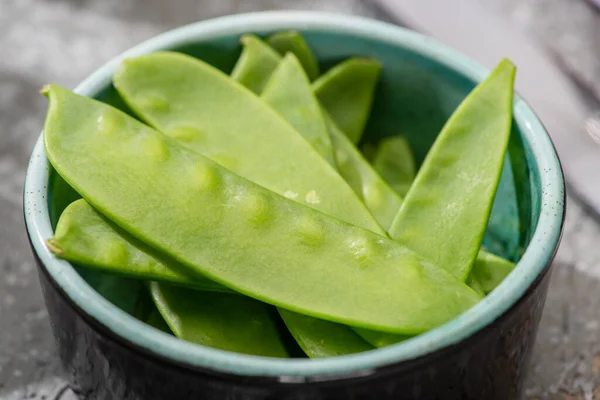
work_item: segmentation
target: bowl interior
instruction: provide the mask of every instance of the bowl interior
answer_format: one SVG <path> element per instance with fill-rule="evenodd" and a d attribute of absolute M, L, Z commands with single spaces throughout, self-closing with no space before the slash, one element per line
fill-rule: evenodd
<path fill-rule="evenodd" d="M 564 216 L 564 184 L 559 162 L 549 137 L 531 109 L 520 97 L 515 96 L 513 128 L 500 185 L 484 241 L 485 247 L 492 252 L 519 263 L 511 275 L 496 289 L 474 307 L 441 327 L 395 345 L 358 354 L 314 360 L 294 359 L 274 359 L 236 354 L 180 341 L 134 319 L 142 288 L 137 281 L 105 276 L 82 269 L 54 257 L 43 244 L 51 236 L 56 222 L 65 207 L 79 196 L 54 172 L 46 159 L 41 138 L 33 151 L 25 184 L 24 204 L 25 218 L 33 248 L 45 269 L 75 307 L 125 341 L 166 360 L 193 367 L 208 368 L 226 373 L 278 377 L 293 383 L 307 378 L 329 380 L 367 374 L 375 368 L 419 357 L 463 340 L 492 322 L 517 302 L 548 265 L 558 245 Z M 383 63 L 383 71 L 364 141 L 375 142 L 385 136 L 401 134 L 406 136 L 413 147 L 417 161 L 421 162 L 440 129 L 458 104 L 489 71 L 453 50 L 424 36 L 393 26 L 360 18 L 308 12 L 268 12 L 231 16 L 198 23 L 163 34 L 133 48 L 102 67 L 80 84 L 75 91 L 127 110 L 110 83 L 110 78 L 121 59 L 160 50 L 177 50 L 205 60 L 228 74 L 240 53 L 239 36 L 248 32 L 264 35 L 277 30 L 293 29 L 301 31 L 318 57 L 324 70 L 350 56 L 372 57 Z"/>
<path fill-rule="evenodd" d="M 353 37 L 343 34 L 303 31 L 302 33 L 316 54 L 324 70 L 338 62 L 352 56 L 372 57 L 382 62 L 384 66 L 364 141 L 375 142 L 382 137 L 401 134 L 406 136 L 414 151 L 417 162 L 421 162 L 441 128 L 462 99 L 469 93 L 476 83 L 457 72 L 417 53 L 367 38 Z M 539 214 L 539 180 L 537 168 L 515 122 L 511 137 L 509 153 L 506 158 L 499 188 L 483 245 L 490 251 L 513 261 L 517 261 L 529 242 L 536 225 Z M 77 268 L 83 278 L 102 295 L 125 311 L 135 313 L 138 296 L 144 290 L 137 281 Z M 226 73 L 230 72 L 240 52 L 239 35 L 231 35 L 208 41 L 202 41 L 173 48 L 208 62 Z M 79 196 L 52 170 L 50 177 L 51 181 L 47 198 L 53 228 L 64 208 Z M 131 114 L 113 87 L 109 85 L 96 94 L 96 98 L 119 108 Z M 254 32 L 262 35 L 269 32 Z"/>

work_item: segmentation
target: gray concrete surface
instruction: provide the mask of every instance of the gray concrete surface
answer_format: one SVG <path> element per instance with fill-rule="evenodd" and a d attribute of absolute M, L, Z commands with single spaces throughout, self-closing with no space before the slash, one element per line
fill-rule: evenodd
<path fill-rule="evenodd" d="M 36 93 L 44 83 L 54 82 L 71 87 L 102 63 L 134 43 L 177 25 L 228 13 L 270 9 L 318 9 L 378 17 L 377 11 L 359 0 L 203 0 L 0 0 L 0 400 L 74 398 L 61 378 L 48 322 L 22 223 L 21 200 L 23 177 L 29 153 L 42 125 L 46 102 Z M 554 274 L 530 373 L 526 383 L 525 399 L 600 400 L 600 247 L 597 243 L 600 236 L 600 226 L 574 198 L 570 197 L 567 222 L 563 243 L 557 258 Z M 558 53 L 573 72 L 596 93 L 600 95 L 600 15 L 592 10 L 590 3 L 578 0 L 496 0 L 487 3 L 536 35 Z"/>

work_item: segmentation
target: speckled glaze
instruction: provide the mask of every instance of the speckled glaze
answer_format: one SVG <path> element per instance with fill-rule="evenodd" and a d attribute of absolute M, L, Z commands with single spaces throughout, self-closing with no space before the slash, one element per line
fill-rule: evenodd
<path fill-rule="evenodd" d="M 62 209 L 75 197 L 71 189 L 50 169 L 40 140 L 33 152 L 25 186 L 25 219 L 32 247 L 40 268 L 40 279 L 63 363 L 83 399 L 408 399 L 517 399 L 545 299 L 550 273 L 550 264 L 559 243 L 564 217 L 564 184 L 561 169 L 553 147 L 542 125 L 522 98 L 515 99 L 515 119 L 507 159 L 484 244 L 494 252 L 519 261 L 517 268 L 499 287 L 475 307 L 449 323 L 416 338 L 385 348 L 349 356 L 315 360 L 298 359 L 280 360 L 235 354 L 183 342 L 145 325 L 128 314 L 128 308 L 97 287 L 98 278 L 52 256 L 43 245 Z M 420 163 L 445 120 L 471 88 L 489 72 L 456 52 L 421 35 L 378 22 L 326 14 L 285 12 L 241 15 L 203 22 L 166 33 L 129 51 L 107 64 L 78 86 L 77 92 L 120 106 L 109 79 L 121 59 L 161 49 L 173 49 L 197 56 L 228 72 L 239 53 L 239 35 L 248 32 L 263 34 L 282 29 L 300 29 L 325 67 L 351 55 L 372 56 L 385 64 L 368 128 L 366 141 L 403 132 L 410 142 Z"/>

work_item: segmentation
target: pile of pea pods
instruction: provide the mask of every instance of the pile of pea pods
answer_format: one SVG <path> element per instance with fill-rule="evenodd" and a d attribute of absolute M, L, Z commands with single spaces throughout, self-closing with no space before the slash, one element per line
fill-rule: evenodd
<path fill-rule="evenodd" d="M 48 85 L 43 91 L 50 101 L 43 137 L 47 156 L 56 172 L 83 197 L 66 207 L 47 246 L 56 256 L 82 267 L 145 281 L 154 306 L 143 321 L 181 339 L 234 352 L 273 357 L 299 356 L 292 347 L 313 358 L 350 354 L 396 343 L 444 324 L 476 304 L 502 281 L 515 265 L 480 248 L 499 181 L 511 128 L 514 66 L 506 59 L 467 96 L 444 126 L 418 171 L 409 144 L 400 134 L 368 147 L 359 146 L 370 111 L 382 66 L 375 59 L 348 58 L 321 75 L 318 62 L 302 36 L 296 32 L 278 32 L 265 39 L 249 34 L 241 37 L 242 53 L 230 76 L 201 60 L 176 52 L 158 52 L 123 61 L 113 77 L 113 85 L 135 118 L 109 105 L 73 93 L 57 85 Z"/>

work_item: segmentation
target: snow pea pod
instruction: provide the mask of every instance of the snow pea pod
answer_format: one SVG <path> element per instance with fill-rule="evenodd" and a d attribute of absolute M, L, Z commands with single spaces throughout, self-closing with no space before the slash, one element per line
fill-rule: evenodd
<path fill-rule="evenodd" d="M 382 68 L 381 64 L 374 60 L 363 58 L 351 58 L 335 66 L 316 80 L 313 84 L 313 88 L 317 97 L 339 127 L 350 139 L 354 143 L 358 143 L 362 136 L 370 111 L 374 95 L 374 91 Z"/>
<path fill-rule="evenodd" d="M 191 342 L 234 352 L 272 357 L 289 357 L 280 340 L 276 326 L 270 317 L 267 305 L 247 297 L 224 293 L 212 293 L 181 288 L 164 284 L 159 285 L 152 281 L 150 285 L 150 292 L 157 308 L 172 331 L 178 338 Z M 174 308 L 177 312 L 173 313 Z"/>
<path fill-rule="evenodd" d="M 308 77 L 310 81 L 316 80 L 320 73 L 319 70 L 319 65 L 317 60 L 304 39 L 298 31 L 281 31 L 273 34 L 267 38 L 267 42 L 271 48 L 278 52 L 281 56 L 285 56 L 288 53 L 293 53 L 297 57 Z"/>
<path fill-rule="evenodd" d="M 330 115 L 338 126 L 350 129 L 355 142 L 359 140 L 370 111 L 374 89 L 382 66 L 374 61 L 361 58 L 346 60 L 313 83 L 313 89 L 318 96 L 321 104 Z M 232 78 L 256 93 L 260 94 L 282 57 L 266 43 L 254 35 L 244 35 L 250 39 L 242 40 L 245 45 L 243 52 L 231 75 Z M 292 45 L 289 50 L 300 60 L 314 57 L 307 46 L 308 55 Z M 258 88 L 257 81 L 264 82 Z M 305 65 L 305 72 L 308 72 Z M 347 134 L 349 133 L 342 129 Z"/>
<path fill-rule="evenodd" d="M 176 262 L 163 263 L 160 259 L 154 258 L 148 254 L 151 250 L 103 217 L 84 200 L 80 199 L 68 206 L 62 214 L 57 226 L 55 237 L 49 241 L 51 250 L 60 257 L 87 267 L 94 264 L 93 268 L 112 273 L 121 274 L 125 273 L 143 279 L 156 279 L 183 287 L 188 287 L 204 291 L 219 291 L 237 294 L 227 288 L 198 275 L 186 274 L 184 268 L 170 269 Z M 280 313 L 291 332 L 306 353 L 312 358 L 344 354 L 371 349 L 372 347 L 362 340 L 347 326 L 316 319 L 280 309 Z M 157 309 L 153 304 L 150 316 L 143 319 L 153 326 L 164 331 L 171 332 L 164 320 L 174 320 L 170 323 L 188 326 L 184 339 L 197 336 L 198 332 L 193 332 L 194 327 L 199 327 L 193 320 L 197 318 L 204 321 L 208 318 L 200 308 L 191 313 L 186 300 L 177 300 L 176 296 L 187 296 L 191 291 L 182 289 L 176 294 L 168 284 L 154 282 L 152 295 L 160 294 L 163 285 L 170 301 L 166 302 L 159 297 L 153 300 L 161 303 L 164 316 L 151 314 Z M 253 320 L 264 325 L 272 322 L 261 321 L 261 319 L 270 317 L 263 312 L 253 315 Z M 207 343 L 213 342 L 208 331 L 203 333 Z M 256 307 L 243 311 L 249 316 Z M 215 296 L 210 302 L 218 301 L 221 297 Z M 204 300 L 209 302 L 208 295 L 204 295 Z M 282 344 L 270 344 L 276 348 Z M 268 338 L 263 338 L 265 345 Z M 221 319 L 220 324 L 226 323 Z"/>
<path fill-rule="evenodd" d="M 151 126 L 240 175 L 270 190 L 307 204 L 323 212 L 351 223 L 384 234 L 382 230 L 349 186 L 339 175 L 291 125 L 269 106 L 217 69 L 199 60 L 177 53 L 155 53 L 125 61 L 117 71 L 114 77 L 115 86 L 132 109 Z"/>
<path fill-rule="evenodd" d="M 277 52 L 265 44 L 261 39 L 254 35 L 250 34 L 242 35 L 241 42 L 243 47 L 241 55 L 231 73 L 231 77 L 255 93 L 260 94 L 266 85 L 271 75 L 276 68 L 280 61 L 281 57 Z"/>
<path fill-rule="evenodd" d="M 93 269 L 108 273 L 147 280 L 158 280 L 191 287 L 200 290 L 226 292 L 231 292 L 231 290 L 200 275 L 191 273 L 187 267 L 174 260 L 159 254 L 148 246 L 133 237 L 107 219 L 92 207 L 84 199 L 79 199 L 69 205 L 63 212 L 60 217 L 53 237 L 47 241 L 48 248 L 56 255 L 71 262 Z"/>
<path fill-rule="evenodd" d="M 467 277 L 466 284 L 482 297 L 486 295 L 486 294 L 481 285 L 474 274 L 472 273 Z"/>
<path fill-rule="evenodd" d="M 51 85 L 45 89 L 50 103 L 44 130 L 44 142 L 48 158 L 59 174 L 98 211 L 135 237 L 208 278 L 250 297 L 300 313 L 345 324 L 401 334 L 418 334 L 450 320 L 475 304 L 481 298 L 461 281 L 402 245 L 365 229 L 354 226 L 274 193 L 233 173 L 207 158 L 106 104 L 76 95 L 56 85 Z"/>
<path fill-rule="evenodd" d="M 373 349 L 373 347 L 366 342 L 347 326 L 338 324 L 320 319 L 314 318 L 283 309 L 279 308 L 278 311 L 295 340 L 306 354 L 312 358 L 330 357 L 361 352 Z"/>
<path fill-rule="evenodd" d="M 385 347 L 393 344 L 398 343 L 413 337 L 409 335 L 396 335 L 378 331 L 370 330 L 362 328 L 354 328 L 355 332 L 364 340 L 373 346 L 377 348 Z"/>
<path fill-rule="evenodd" d="M 307 79 L 301 67 L 293 55 L 289 55 L 279 66 L 265 89 L 262 98 L 281 114 L 308 139 L 312 146 L 332 162 L 333 157 L 329 135 L 320 114 L 320 107 L 311 90 Z M 327 205 L 318 197 L 320 192 L 312 191 L 308 192 L 301 200 L 305 200 L 310 206 L 331 213 L 333 207 L 336 211 L 335 216 L 384 234 L 373 218 L 355 196 L 345 199 L 346 203 L 351 203 L 354 207 L 354 212 L 337 202 L 333 189 L 329 194 L 330 204 L 329 208 L 323 208 Z M 307 171 L 294 170 L 294 177 L 289 172 L 285 177 L 290 179 L 290 184 L 286 186 L 286 180 L 280 178 L 272 182 L 271 187 L 264 183 L 263 170 L 249 176 L 247 167 L 238 165 L 228 166 L 236 172 L 266 186 L 279 193 L 295 199 L 298 194 L 295 190 L 293 184 L 299 180 L 303 180 Z M 240 159 L 249 156 L 248 152 L 231 151 L 228 147 L 226 156 L 235 163 Z M 347 193 L 349 188 L 338 175 L 334 174 L 337 182 L 332 182 L 331 189 L 344 184 Z M 291 146 L 281 145 L 280 150 L 288 149 L 294 152 L 294 156 L 298 155 L 296 146 L 292 142 Z M 320 179 L 326 178 L 327 174 L 315 174 L 311 180 L 311 184 Z M 260 160 L 253 158 L 251 166 L 255 167 L 264 163 L 264 156 Z M 248 65 L 248 74 L 265 74 L 266 70 L 253 72 Z M 198 71 L 191 70 L 189 79 L 198 78 Z M 297 157 L 293 168 L 311 159 L 310 158 L 303 162 Z M 202 149 L 210 151 L 211 147 L 201 143 Z M 356 336 L 349 328 L 342 328 L 347 330 L 349 335 Z M 170 99 L 169 104 L 177 103 L 178 99 Z M 298 107 L 302 104 L 306 104 L 308 108 Z M 289 329 L 294 331 L 294 327 L 288 324 Z M 172 69 L 164 66 L 166 72 Z M 256 38 L 253 43 L 260 43 Z M 305 111 L 299 115 L 298 111 Z M 216 136 L 217 140 L 223 137 Z M 257 47 L 253 46 L 254 52 Z"/>
<path fill-rule="evenodd" d="M 392 188 L 401 196 L 405 196 L 409 189 L 416 175 L 416 165 L 412 151 L 406 139 L 400 136 L 393 136 L 381 140 L 379 144 L 373 160 L 373 167 Z"/>
<path fill-rule="evenodd" d="M 156 307 L 154 307 L 151 311 L 147 318 L 145 322 L 149 325 L 153 327 L 166 333 L 173 334 L 170 328 Z"/>
<path fill-rule="evenodd" d="M 516 264 L 490 253 L 481 250 L 475 263 L 473 268 L 472 275 L 477 279 L 482 289 L 486 294 L 489 293 L 499 285 L 514 268 Z"/>
<path fill-rule="evenodd" d="M 473 90 L 459 106 L 444 126 L 428 154 L 389 231 L 391 237 L 423 255 L 427 255 L 435 264 L 443 267 L 463 281 L 467 278 L 478 253 L 487 224 L 498 184 L 511 129 L 513 86 L 515 66 L 506 59 L 501 61 L 491 74 Z M 424 234 L 423 227 L 431 229 L 432 234 Z"/>
<path fill-rule="evenodd" d="M 293 53 L 288 53 L 280 63 L 262 93 L 261 98 L 289 122 L 313 147 L 316 151 L 332 165 L 335 165 L 331 140 L 321 112 L 321 108 L 311 89 L 310 84 L 301 64 Z"/>
<path fill-rule="evenodd" d="M 339 129 L 331 117 L 324 112 L 324 114 L 335 150 L 338 171 L 341 175 L 360 198 L 382 228 L 387 231 L 402 203 L 402 198 L 394 192 L 382 178 L 373 168 L 369 162 L 363 157 L 361 153 L 345 134 Z"/>
<path fill-rule="evenodd" d="M 302 36 L 298 31 L 281 31 L 273 34 L 267 38 L 267 42 L 271 48 L 277 52 L 282 56 L 284 56 L 288 53 L 294 54 L 298 59 L 310 81 L 313 81 L 319 77 L 319 62 Z"/>
<path fill-rule="evenodd" d="M 323 117 L 319 103 L 314 95 L 308 79 L 299 62 L 293 53 L 288 53 L 284 58 L 274 73 L 261 97 L 272 107 L 288 120 L 311 144 L 317 142 L 313 147 L 332 164 L 334 164 L 331 139 Z M 347 326 L 302 315 L 285 310 L 278 309 L 286 326 L 298 344 L 309 357 L 314 358 L 353 353 L 373 348 L 369 345 Z M 326 143 L 326 146 L 317 144 Z M 347 142 L 345 135 L 341 134 Z"/>

